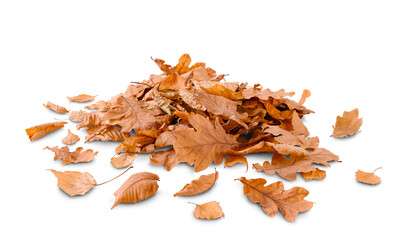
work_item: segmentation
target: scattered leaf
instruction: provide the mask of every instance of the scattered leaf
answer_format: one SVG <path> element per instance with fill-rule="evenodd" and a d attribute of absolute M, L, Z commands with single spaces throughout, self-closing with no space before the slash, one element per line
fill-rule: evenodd
<path fill-rule="evenodd" d="M 67 136 L 62 139 L 62 143 L 66 144 L 67 145 L 71 145 L 79 141 L 80 139 L 78 135 L 74 134 L 68 129 L 68 133 Z"/>
<path fill-rule="evenodd" d="M 45 104 L 42 105 L 49 109 L 50 109 L 57 113 L 68 113 L 69 111 L 64 107 L 54 104 L 49 101 Z"/>
<path fill-rule="evenodd" d="M 242 163 L 246 164 L 246 173 L 248 170 L 248 162 L 246 158 L 242 156 L 236 155 L 228 155 L 227 157 L 226 155 L 225 161 L 224 168 L 228 166 L 233 166 L 238 163 Z"/>
<path fill-rule="evenodd" d="M 350 136 L 358 132 L 362 124 L 362 118 L 358 118 L 359 112 L 358 108 L 355 109 L 349 112 L 345 111 L 344 112 L 342 117 L 338 116 L 336 122 L 334 127 L 333 125 L 333 131 L 332 136 L 340 138 L 342 138 Z"/>
<path fill-rule="evenodd" d="M 203 204 L 201 204 L 189 203 L 196 205 L 194 212 L 194 216 L 199 219 L 216 219 L 222 217 L 224 217 L 224 214 L 221 207 L 218 202 L 214 201 L 211 201 Z"/>
<path fill-rule="evenodd" d="M 99 152 L 95 151 L 95 153 L 92 149 L 88 149 L 84 151 L 83 152 L 83 148 L 81 147 L 76 148 L 76 150 L 72 152 L 69 151 L 69 147 L 65 146 L 59 149 L 56 145 L 56 147 L 46 147 L 44 148 L 54 152 L 55 154 L 54 161 L 63 159 L 62 163 L 63 165 L 73 163 L 89 162 L 93 160 L 97 154 Z"/>
<path fill-rule="evenodd" d="M 86 102 L 91 101 L 95 99 L 96 95 L 94 96 L 89 95 L 85 94 L 81 94 L 76 96 L 70 97 L 66 97 L 72 102 Z"/>
<path fill-rule="evenodd" d="M 368 184 L 375 185 L 381 182 L 381 178 L 375 175 L 374 172 L 379 169 L 381 169 L 381 167 L 380 167 L 376 169 L 371 173 L 364 172 L 360 170 L 359 170 L 355 173 L 356 175 L 356 180 L 360 182 Z"/>
<path fill-rule="evenodd" d="M 29 137 L 30 140 L 33 141 L 38 139 L 46 135 L 47 134 L 63 127 L 68 122 L 50 122 L 52 123 L 47 123 L 31 127 L 26 129 L 26 132 Z"/>
<path fill-rule="evenodd" d="M 174 197 L 179 196 L 191 196 L 199 194 L 204 192 L 210 189 L 218 179 L 218 173 L 216 170 L 215 173 L 200 176 L 199 178 L 194 180 L 190 183 L 185 185 L 180 191 L 174 194 Z"/>
<path fill-rule="evenodd" d="M 128 166 L 131 165 L 138 155 L 136 154 L 126 153 L 124 153 L 119 156 L 111 158 L 111 163 L 114 167 L 119 168 L 123 168 Z"/>
<path fill-rule="evenodd" d="M 301 174 L 303 178 L 305 178 L 306 181 L 309 181 L 314 179 L 319 180 L 321 180 L 326 177 L 326 171 L 322 170 L 321 170 L 318 168 L 317 167 L 314 171 L 306 172 L 302 172 Z"/>

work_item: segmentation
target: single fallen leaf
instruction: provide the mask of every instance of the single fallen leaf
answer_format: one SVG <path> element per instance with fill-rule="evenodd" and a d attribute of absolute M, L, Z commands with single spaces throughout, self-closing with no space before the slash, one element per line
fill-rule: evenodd
<path fill-rule="evenodd" d="M 54 152 L 55 154 L 54 161 L 63 159 L 62 163 L 63 165 L 73 163 L 89 162 L 93 160 L 97 154 L 99 152 L 97 151 L 93 151 L 92 149 L 88 149 L 84 151 L 82 147 L 78 147 L 75 151 L 71 152 L 69 151 L 69 147 L 67 146 L 61 147 L 63 148 L 54 147 L 50 148 L 48 146 L 44 148 Z"/>
<path fill-rule="evenodd" d="M 188 203 L 196 205 L 194 212 L 194 216 L 199 219 L 216 219 L 222 217 L 224 217 L 224 214 L 221 207 L 218 202 L 214 201 L 212 201 L 202 204 L 198 204 L 190 202 Z"/>
<path fill-rule="evenodd" d="M 375 185 L 381 182 L 381 178 L 375 175 L 374 172 L 379 169 L 381 169 L 381 167 L 380 167 L 376 169 L 371 173 L 365 172 L 359 170 L 355 173 L 356 175 L 356 180 L 360 182 L 368 184 Z"/>
<path fill-rule="evenodd" d="M 350 136 L 358 132 L 362 124 L 362 118 L 358 118 L 359 112 L 358 108 L 355 109 L 349 112 L 345 111 L 344 112 L 342 117 L 338 116 L 337 117 L 336 121 L 335 126 L 333 124 L 333 132 L 331 136 L 342 138 Z"/>
<path fill-rule="evenodd" d="M 67 145 L 71 145 L 79 141 L 80 139 L 78 135 L 74 134 L 68 129 L 68 133 L 67 136 L 62 139 L 62 143 L 66 144 Z"/>
<path fill-rule="evenodd" d="M 84 195 L 94 187 L 97 186 L 102 185 L 111 181 L 112 181 L 122 175 L 127 171 L 133 167 L 126 170 L 122 173 L 116 177 L 108 181 L 98 184 L 92 175 L 86 172 L 70 171 L 63 171 L 65 172 L 57 171 L 52 169 L 48 169 L 53 173 L 58 180 L 57 186 L 60 188 L 66 193 L 71 196 L 80 195 Z"/>
<path fill-rule="evenodd" d="M 227 166 L 233 166 L 237 163 L 242 163 L 246 164 L 246 173 L 248 170 L 248 162 L 246 158 L 242 156 L 236 155 L 228 155 L 227 157 L 226 155 L 225 161 L 224 168 Z"/>
<path fill-rule="evenodd" d="M 138 155 L 136 154 L 126 153 L 124 153 L 119 156 L 111 158 L 111 163 L 114 167 L 119 168 L 123 168 L 128 166 L 131 165 Z"/>
<path fill-rule="evenodd" d="M 70 97 L 66 97 L 72 102 L 86 102 L 94 100 L 97 95 L 93 96 L 85 94 L 81 94 L 76 96 Z"/>
<path fill-rule="evenodd" d="M 146 172 L 141 172 L 132 175 L 114 194 L 115 196 L 115 201 L 111 209 L 112 209 L 120 203 L 135 203 L 139 201 L 143 200 L 154 195 L 157 191 L 159 187 L 157 181 L 159 181 L 158 175 L 152 173 Z"/>
<path fill-rule="evenodd" d="M 28 128 L 25 130 L 31 141 L 37 140 L 38 139 L 46 135 L 47 134 L 63 127 L 68 122 L 50 122 L 52 123 L 47 123 L 35 126 Z"/>
<path fill-rule="evenodd" d="M 199 194 L 204 192 L 208 190 L 214 185 L 218 178 L 218 173 L 215 169 L 215 173 L 200 176 L 199 178 L 194 180 L 190 183 L 185 185 L 180 191 L 174 194 L 174 197 L 179 196 L 191 196 Z"/>
<path fill-rule="evenodd" d="M 57 113 L 68 113 L 69 111 L 64 107 L 54 104 L 49 101 L 45 104 L 42 105 L 45 106 L 45 107 L 54 111 Z"/>
<path fill-rule="evenodd" d="M 306 181 L 309 181 L 314 179 L 321 180 L 326 177 L 326 172 L 325 170 L 321 170 L 318 168 L 317 167 L 314 171 L 306 172 L 302 172 L 301 174 L 303 178 L 305 178 Z"/>
<path fill-rule="evenodd" d="M 159 151 L 151 155 L 150 156 L 150 163 L 154 165 L 165 165 L 167 171 L 171 171 L 171 169 L 175 167 L 179 162 L 176 154 L 174 149 L 172 147 L 171 149 L 163 151 Z"/>
<path fill-rule="evenodd" d="M 276 215 L 279 209 L 282 213 L 284 217 L 287 221 L 294 222 L 297 215 L 301 212 L 308 211 L 313 207 L 313 203 L 303 199 L 310 193 L 307 190 L 301 187 L 294 187 L 285 191 L 283 183 L 279 181 L 266 186 L 264 186 L 267 182 L 264 178 L 250 179 L 246 179 L 244 176 L 239 179 L 235 179 L 240 181 L 243 185 L 244 196 L 245 194 L 252 202 L 259 203 L 267 214 L 272 217 Z"/>

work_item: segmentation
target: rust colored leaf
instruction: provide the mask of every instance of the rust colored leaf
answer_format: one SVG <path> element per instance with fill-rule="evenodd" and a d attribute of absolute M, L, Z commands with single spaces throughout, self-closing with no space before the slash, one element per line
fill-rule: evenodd
<path fill-rule="evenodd" d="M 238 163 L 242 163 L 246 164 L 246 173 L 248 170 L 248 162 L 246 158 L 242 156 L 236 155 L 228 155 L 225 159 L 225 161 L 224 168 L 228 166 L 233 166 Z"/>
<path fill-rule="evenodd" d="M 139 135 L 135 135 L 137 136 L 130 136 L 127 138 L 115 149 L 116 153 L 120 153 L 124 151 L 132 153 L 146 153 L 153 152 L 154 150 L 154 146 L 155 138 L 147 136 Z M 147 147 L 149 146 L 153 146 L 151 148 Z"/>
<path fill-rule="evenodd" d="M 194 212 L 194 216 L 199 219 L 216 219 L 222 217 L 224 217 L 224 214 L 221 207 L 218 202 L 215 201 L 211 201 L 203 204 L 197 204 L 189 202 L 190 203 L 196 205 Z"/>
<path fill-rule="evenodd" d="M 308 211 L 313 207 L 313 203 L 303 199 L 310 193 L 307 190 L 301 187 L 294 187 L 285 191 L 283 183 L 279 181 L 266 186 L 264 186 L 267 182 L 264 178 L 250 179 L 246 179 L 244 176 L 238 179 L 243 185 L 244 196 L 245 194 L 252 202 L 259 203 L 267 214 L 272 217 L 276 215 L 279 209 L 281 211 L 284 217 L 287 221 L 294 222 L 297 215 L 301 212 Z"/>
<path fill-rule="evenodd" d="M 123 168 L 128 166 L 131 165 L 138 155 L 136 154 L 126 153 L 124 153 L 119 156 L 111 158 L 111 163 L 114 167 L 119 168 Z"/>
<path fill-rule="evenodd" d="M 115 201 L 111 209 L 112 209 L 120 203 L 135 203 L 139 201 L 143 200 L 154 195 L 157 191 L 159 187 L 157 181 L 159 181 L 158 175 L 152 173 L 146 172 L 142 172 L 134 174 L 124 182 L 122 186 L 114 193 L 115 197 Z"/>
<path fill-rule="evenodd" d="M 94 100 L 97 95 L 93 96 L 85 94 L 81 94 L 76 96 L 70 97 L 66 97 L 72 102 L 86 102 Z"/>
<path fill-rule="evenodd" d="M 359 112 L 358 108 L 355 109 L 349 112 L 345 111 L 344 112 L 342 117 L 338 116 L 337 117 L 336 122 L 334 127 L 333 125 L 333 132 L 331 136 L 342 138 L 350 136 L 358 132 L 362 124 L 362 118 L 358 118 Z"/>
<path fill-rule="evenodd" d="M 68 110 L 64 107 L 54 104 L 49 101 L 45 104 L 42 105 L 49 109 L 50 109 L 57 113 L 67 113 L 70 111 Z"/>
<path fill-rule="evenodd" d="M 322 170 L 321 170 L 318 168 L 317 167 L 314 171 L 306 172 L 302 172 L 301 174 L 303 178 L 305 178 L 306 181 L 309 181 L 314 179 L 319 180 L 321 180 L 326 177 L 326 171 Z"/>
<path fill-rule="evenodd" d="M 113 126 L 109 125 L 103 125 L 101 126 L 87 129 L 87 133 L 91 135 L 92 136 L 86 137 L 86 142 L 90 142 L 99 140 L 102 141 L 114 141 L 116 142 L 123 141 L 132 136 L 128 133 L 123 132 L 119 129 Z"/>
<path fill-rule="evenodd" d="M 159 86 L 159 90 L 164 90 L 173 89 L 177 90 L 180 89 L 185 88 L 186 80 L 186 79 L 182 77 L 177 73 L 173 73 L 164 79 Z"/>
<path fill-rule="evenodd" d="M 170 149 L 165 151 L 161 151 L 157 152 L 152 155 L 150 155 L 150 163 L 154 165 L 165 165 L 167 171 L 171 171 L 172 167 L 173 168 L 178 164 L 179 164 L 178 158 L 173 148 Z"/>
<path fill-rule="evenodd" d="M 35 126 L 28 128 L 25 130 L 30 140 L 33 141 L 38 139 L 46 135 L 47 134 L 63 127 L 68 122 L 50 122 L 52 123 L 47 123 Z"/>
<path fill-rule="evenodd" d="M 381 182 L 381 178 L 375 175 L 374 172 L 379 169 L 381 169 L 381 167 L 378 168 L 374 170 L 374 171 L 370 173 L 359 170 L 355 173 L 356 175 L 356 180 L 360 182 L 368 184 L 375 185 Z"/>
<path fill-rule="evenodd" d="M 62 143 L 66 144 L 67 145 L 71 145 L 79 141 L 80 139 L 78 135 L 74 134 L 68 129 L 68 133 L 66 137 L 62 139 Z"/>
<path fill-rule="evenodd" d="M 69 151 L 69 147 L 65 146 L 61 148 L 55 147 L 49 148 L 51 147 L 46 147 L 44 148 L 54 152 L 55 154 L 54 161 L 63 159 L 62 163 L 63 165 L 73 163 L 89 162 L 93 160 L 97 154 L 98 152 L 91 149 L 86 149 L 88 150 L 83 151 L 83 148 L 81 147 L 76 148 L 76 150 L 72 152 Z"/>
<path fill-rule="evenodd" d="M 208 190 L 214 185 L 218 178 L 218 173 L 216 170 L 215 173 L 200 176 L 199 178 L 194 180 L 190 183 L 186 184 L 180 191 L 174 194 L 174 197 L 179 196 L 191 196 L 199 194 L 204 192 Z"/>

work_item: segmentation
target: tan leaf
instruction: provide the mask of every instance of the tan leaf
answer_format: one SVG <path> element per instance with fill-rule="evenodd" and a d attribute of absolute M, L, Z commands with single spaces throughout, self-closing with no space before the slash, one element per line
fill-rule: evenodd
<path fill-rule="evenodd" d="M 302 172 L 301 174 L 303 178 L 305 178 L 306 181 L 309 181 L 314 179 L 321 180 L 326 177 L 326 171 L 322 170 L 321 170 L 318 168 L 317 167 L 314 171 L 306 172 Z"/>
<path fill-rule="evenodd" d="M 85 94 L 81 94 L 76 96 L 70 97 L 66 97 L 72 102 L 86 102 L 94 100 L 97 95 L 93 96 Z"/>
<path fill-rule="evenodd" d="M 157 152 L 151 155 L 150 156 L 150 163 L 154 165 L 165 165 L 167 171 L 171 171 L 172 168 L 176 166 L 179 162 L 176 154 L 173 148 L 170 148 L 172 149 Z"/>
<path fill-rule="evenodd" d="M 47 123 L 35 126 L 28 128 L 25 130 L 31 141 L 37 140 L 38 139 L 46 135 L 47 134 L 63 127 L 68 122 L 50 122 L 52 123 Z"/>
<path fill-rule="evenodd" d="M 238 163 L 242 163 L 246 164 L 246 173 L 248 170 L 248 162 L 246 158 L 242 156 L 236 155 L 228 155 L 225 159 L 224 169 L 227 166 L 233 166 Z"/>
<path fill-rule="evenodd" d="M 163 148 L 168 146 L 172 146 L 174 143 L 176 139 L 172 131 L 165 131 L 159 136 L 158 137 L 155 142 L 155 147 L 158 148 Z"/>
<path fill-rule="evenodd" d="M 130 136 L 123 141 L 115 150 L 116 153 L 120 153 L 124 151 L 132 153 L 146 153 L 153 152 L 154 150 L 154 146 L 155 138 L 154 138 L 147 136 L 137 135 L 135 136 Z M 145 149 L 148 145 L 153 145 L 153 149 Z M 151 150 L 152 151 L 147 151 L 147 150 Z"/>
<path fill-rule="evenodd" d="M 124 153 L 119 156 L 111 158 L 111 163 L 114 167 L 119 168 L 123 168 L 128 166 L 131 165 L 138 155 L 136 154 Z"/>
<path fill-rule="evenodd" d="M 281 99 L 287 96 L 292 96 L 296 93 L 292 92 L 285 92 L 285 90 L 283 89 L 281 89 L 275 92 L 273 92 L 269 89 L 262 90 L 258 88 L 252 87 L 254 88 L 248 88 L 244 90 L 243 91 L 242 93 L 245 99 L 249 99 L 253 97 L 256 97 L 260 99 L 261 100 L 269 100 L 269 98 L 277 99 Z"/>
<path fill-rule="evenodd" d="M 283 183 L 279 181 L 266 186 L 264 186 L 267 182 L 264 178 L 250 179 L 246 179 L 244 176 L 238 179 L 243 185 L 244 196 L 247 195 L 250 200 L 255 203 L 259 203 L 267 214 L 272 217 L 276 215 L 279 209 L 281 211 L 284 217 L 287 221 L 294 222 L 297 215 L 301 212 L 308 211 L 313 207 L 313 203 L 303 199 L 310 193 L 307 190 L 301 187 L 294 187 L 285 191 Z"/>
<path fill-rule="evenodd" d="M 157 182 L 159 179 L 158 175 L 152 173 L 146 172 L 142 172 L 134 174 L 124 182 L 120 188 L 114 193 L 115 197 L 115 201 L 111 209 L 112 209 L 120 203 L 135 203 L 139 201 L 143 200 L 154 195 L 157 191 L 159 186 Z"/>
<path fill-rule="evenodd" d="M 82 122 L 89 113 L 90 112 L 87 112 L 80 110 L 78 111 L 71 111 L 70 115 L 69 116 L 70 120 L 74 122 Z"/>
<path fill-rule="evenodd" d="M 217 118 L 216 118 L 214 127 L 208 119 L 198 114 L 191 114 L 189 117 L 189 122 L 195 127 L 196 131 L 192 129 L 185 129 L 173 131 L 176 138 L 173 146 L 180 162 L 186 162 L 190 165 L 195 164 L 195 171 L 198 172 L 207 168 L 213 161 L 217 164 L 221 163 L 227 150 L 237 146 L 238 144 L 234 136 L 227 134 L 220 124 Z"/>
<path fill-rule="evenodd" d="M 101 101 L 97 101 L 97 102 L 87 106 L 85 106 L 85 108 L 90 109 L 98 109 L 99 111 L 103 111 L 109 108 L 110 106 L 110 102 L 105 102 L 107 101 L 99 100 Z"/>
<path fill-rule="evenodd" d="M 338 116 L 336 122 L 334 127 L 333 125 L 333 132 L 331 136 L 342 138 L 350 136 L 358 132 L 362 124 L 362 118 L 358 118 L 359 112 L 358 108 L 355 109 L 349 112 L 345 111 L 344 112 L 342 117 Z"/>
<path fill-rule="evenodd" d="M 381 178 L 375 175 L 374 172 L 379 169 L 381 169 L 381 167 L 380 167 L 376 169 L 371 173 L 365 172 L 359 170 L 355 173 L 356 175 L 356 180 L 360 182 L 368 184 L 375 185 L 381 182 Z"/>
<path fill-rule="evenodd" d="M 186 84 L 186 79 L 182 77 L 177 73 L 173 73 L 165 78 L 160 84 L 159 86 L 159 90 L 163 90 L 174 89 L 178 90 L 179 89 L 185 88 Z"/>
<path fill-rule="evenodd" d="M 286 120 L 291 119 L 293 114 L 293 110 L 285 110 L 281 111 L 279 110 L 272 104 L 268 101 L 262 101 L 263 105 L 264 104 L 267 111 L 270 116 L 275 119 L 280 120 Z"/>
<path fill-rule="evenodd" d="M 49 101 L 45 104 L 42 105 L 49 109 L 50 109 L 58 113 L 68 113 L 69 111 L 64 107 L 54 104 Z"/>
<path fill-rule="evenodd" d="M 198 204 L 192 203 L 192 204 L 196 205 L 194 212 L 194 216 L 199 219 L 216 219 L 222 217 L 224 217 L 224 214 L 221 207 L 218 202 L 214 201 L 213 201 L 202 204 Z"/>
<path fill-rule="evenodd" d="M 61 172 L 51 169 L 47 169 L 49 170 L 55 175 L 58 180 L 58 187 L 59 187 L 66 193 L 71 196 L 79 195 L 83 195 L 85 194 L 90 190 L 97 185 L 96 181 L 91 174 L 85 172 L 69 171 Z"/>
<path fill-rule="evenodd" d="M 91 112 L 87 114 L 86 114 L 81 121 L 82 122 L 75 127 L 78 129 L 78 130 L 82 128 L 88 127 L 89 128 L 94 128 L 100 127 L 103 123 L 102 119 L 98 113 L 99 112 Z M 71 118 L 71 115 L 70 116 Z"/>
<path fill-rule="evenodd" d="M 224 97 L 228 99 L 233 100 L 235 101 L 244 99 L 242 93 L 233 91 L 227 88 L 220 84 L 216 84 L 210 88 L 207 88 L 201 87 L 201 89 L 210 94 L 211 94 Z"/>
<path fill-rule="evenodd" d="M 62 139 L 62 143 L 63 143 L 67 145 L 71 145 L 79 141 L 80 139 L 78 135 L 74 134 L 68 129 L 68 135 L 64 138 Z"/>
<path fill-rule="evenodd" d="M 63 165 L 73 163 L 88 162 L 92 161 L 95 157 L 97 155 L 98 151 L 93 151 L 92 149 L 88 149 L 84 151 L 82 147 L 78 147 L 74 152 L 70 152 L 68 146 L 65 146 L 61 148 L 55 147 L 49 148 L 51 147 L 46 147 L 44 148 L 54 152 L 55 154 L 54 161 L 63 159 L 62 163 Z"/>
<path fill-rule="evenodd" d="M 299 105 L 303 105 L 306 99 L 307 98 L 311 96 L 311 92 L 309 90 L 305 89 L 304 89 L 301 97 L 298 103 Z"/>
<path fill-rule="evenodd" d="M 116 142 L 123 141 L 132 136 L 128 133 L 123 132 L 119 129 L 113 126 L 109 125 L 103 125 L 103 126 L 91 128 L 87 129 L 87 133 L 91 135 L 92 136 L 86 137 L 86 142 L 90 142 L 98 140 L 103 141 L 114 141 Z"/>
<path fill-rule="evenodd" d="M 191 196 L 199 194 L 204 192 L 210 189 L 218 179 L 218 173 L 216 170 L 215 173 L 200 176 L 199 178 L 194 180 L 190 183 L 185 185 L 180 191 L 174 194 L 174 197 L 179 196 Z"/>

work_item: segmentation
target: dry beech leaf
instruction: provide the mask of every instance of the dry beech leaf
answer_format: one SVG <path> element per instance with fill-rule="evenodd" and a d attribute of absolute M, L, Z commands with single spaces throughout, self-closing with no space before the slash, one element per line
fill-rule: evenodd
<path fill-rule="evenodd" d="M 244 176 L 238 179 L 243 185 L 244 195 L 247 195 L 252 202 L 259 203 L 267 214 L 272 217 L 276 215 L 279 209 L 281 211 L 284 217 L 287 221 L 294 222 L 297 215 L 301 212 L 308 211 L 313 207 L 313 203 L 303 199 L 310 193 L 307 190 L 301 187 L 294 187 L 285 191 L 283 183 L 279 181 L 266 186 L 264 186 L 267 182 L 264 178 L 250 179 L 246 179 Z"/>
<path fill-rule="evenodd" d="M 194 216 L 199 219 L 216 219 L 222 217 L 224 217 L 224 214 L 221 207 L 218 202 L 214 201 L 212 201 L 202 204 L 198 204 L 190 202 L 189 203 L 196 205 L 194 212 Z"/>
<path fill-rule="evenodd" d="M 238 163 L 242 163 L 246 164 L 246 173 L 248 170 L 248 162 L 246 158 L 242 156 L 236 155 L 228 155 L 225 159 L 225 161 L 224 168 L 228 166 L 233 166 Z"/>
<path fill-rule="evenodd" d="M 97 154 L 99 152 L 97 151 L 93 151 L 92 149 L 88 149 L 84 151 L 82 147 L 78 147 L 75 151 L 71 152 L 70 151 L 68 146 L 65 146 L 59 149 L 56 145 L 56 147 L 46 147 L 44 148 L 54 152 L 55 154 L 54 161 L 63 159 L 62 163 L 63 165 L 73 163 L 89 162 L 93 160 Z"/>
<path fill-rule="evenodd" d="M 336 122 L 334 127 L 333 125 L 333 132 L 331 136 L 342 138 L 350 136 L 358 132 L 362 124 L 362 118 L 358 118 L 359 112 L 358 108 L 355 109 L 349 112 L 345 111 L 344 112 L 342 117 L 338 116 L 337 117 Z"/>
<path fill-rule="evenodd" d="M 49 109 L 50 109 L 57 113 L 67 113 L 70 111 L 68 110 L 64 107 L 54 104 L 49 101 L 45 104 L 42 105 Z"/>
<path fill-rule="evenodd" d="M 204 192 L 208 190 L 214 185 L 218 178 L 218 173 L 215 169 L 215 173 L 200 176 L 199 178 L 194 180 L 190 183 L 185 185 L 180 191 L 174 194 L 174 197 L 179 196 L 191 196 L 199 194 Z"/>
<path fill-rule="evenodd" d="M 47 123 L 35 126 L 28 128 L 25 130 L 31 141 L 37 140 L 38 139 L 46 135 L 47 134 L 63 127 L 68 122 L 50 122 L 52 123 Z"/>
<path fill-rule="evenodd" d="M 320 180 L 324 179 L 326 176 L 326 171 L 322 170 L 321 170 L 318 168 L 317 167 L 314 171 L 306 172 L 302 172 L 301 174 L 303 178 L 307 181 L 314 180 L 312 179 Z"/>
<path fill-rule="evenodd" d="M 157 181 L 159 181 L 158 175 L 152 173 L 146 172 L 141 172 L 132 175 L 114 194 L 115 196 L 115 201 L 111 209 L 112 209 L 120 203 L 135 203 L 139 201 L 143 200 L 154 195 L 157 191 L 159 187 Z"/>
<path fill-rule="evenodd" d="M 375 175 L 374 172 L 379 169 L 381 169 L 381 167 L 378 168 L 374 170 L 374 171 L 370 173 L 359 170 L 355 173 L 356 175 L 356 180 L 360 182 L 368 184 L 375 185 L 381 182 L 381 178 Z"/>
<path fill-rule="evenodd" d="M 48 169 L 53 173 L 58 180 L 57 186 L 60 188 L 66 193 L 71 196 L 80 195 L 84 195 L 94 187 L 97 186 L 102 185 L 111 181 L 112 181 L 122 175 L 131 168 L 128 168 L 122 173 L 116 177 L 108 181 L 98 184 L 92 175 L 86 172 L 70 171 L 63 171 L 65 172 L 57 171 L 52 169 Z"/>
<path fill-rule="evenodd" d="M 131 165 L 138 155 L 136 154 L 126 153 L 124 153 L 119 156 L 111 158 L 111 163 L 114 167 L 119 168 L 123 168 L 128 166 Z"/>
<path fill-rule="evenodd" d="M 86 102 L 94 100 L 97 95 L 93 96 L 85 94 L 81 94 L 76 96 L 70 97 L 66 97 L 72 102 Z"/>
<path fill-rule="evenodd" d="M 74 134 L 68 129 L 68 133 L 67 136 L 62 139 L 62 143 L 66 144 L 67 145 L 71 145 L 79 141 L 80 139 L 78 135 Z"/>

